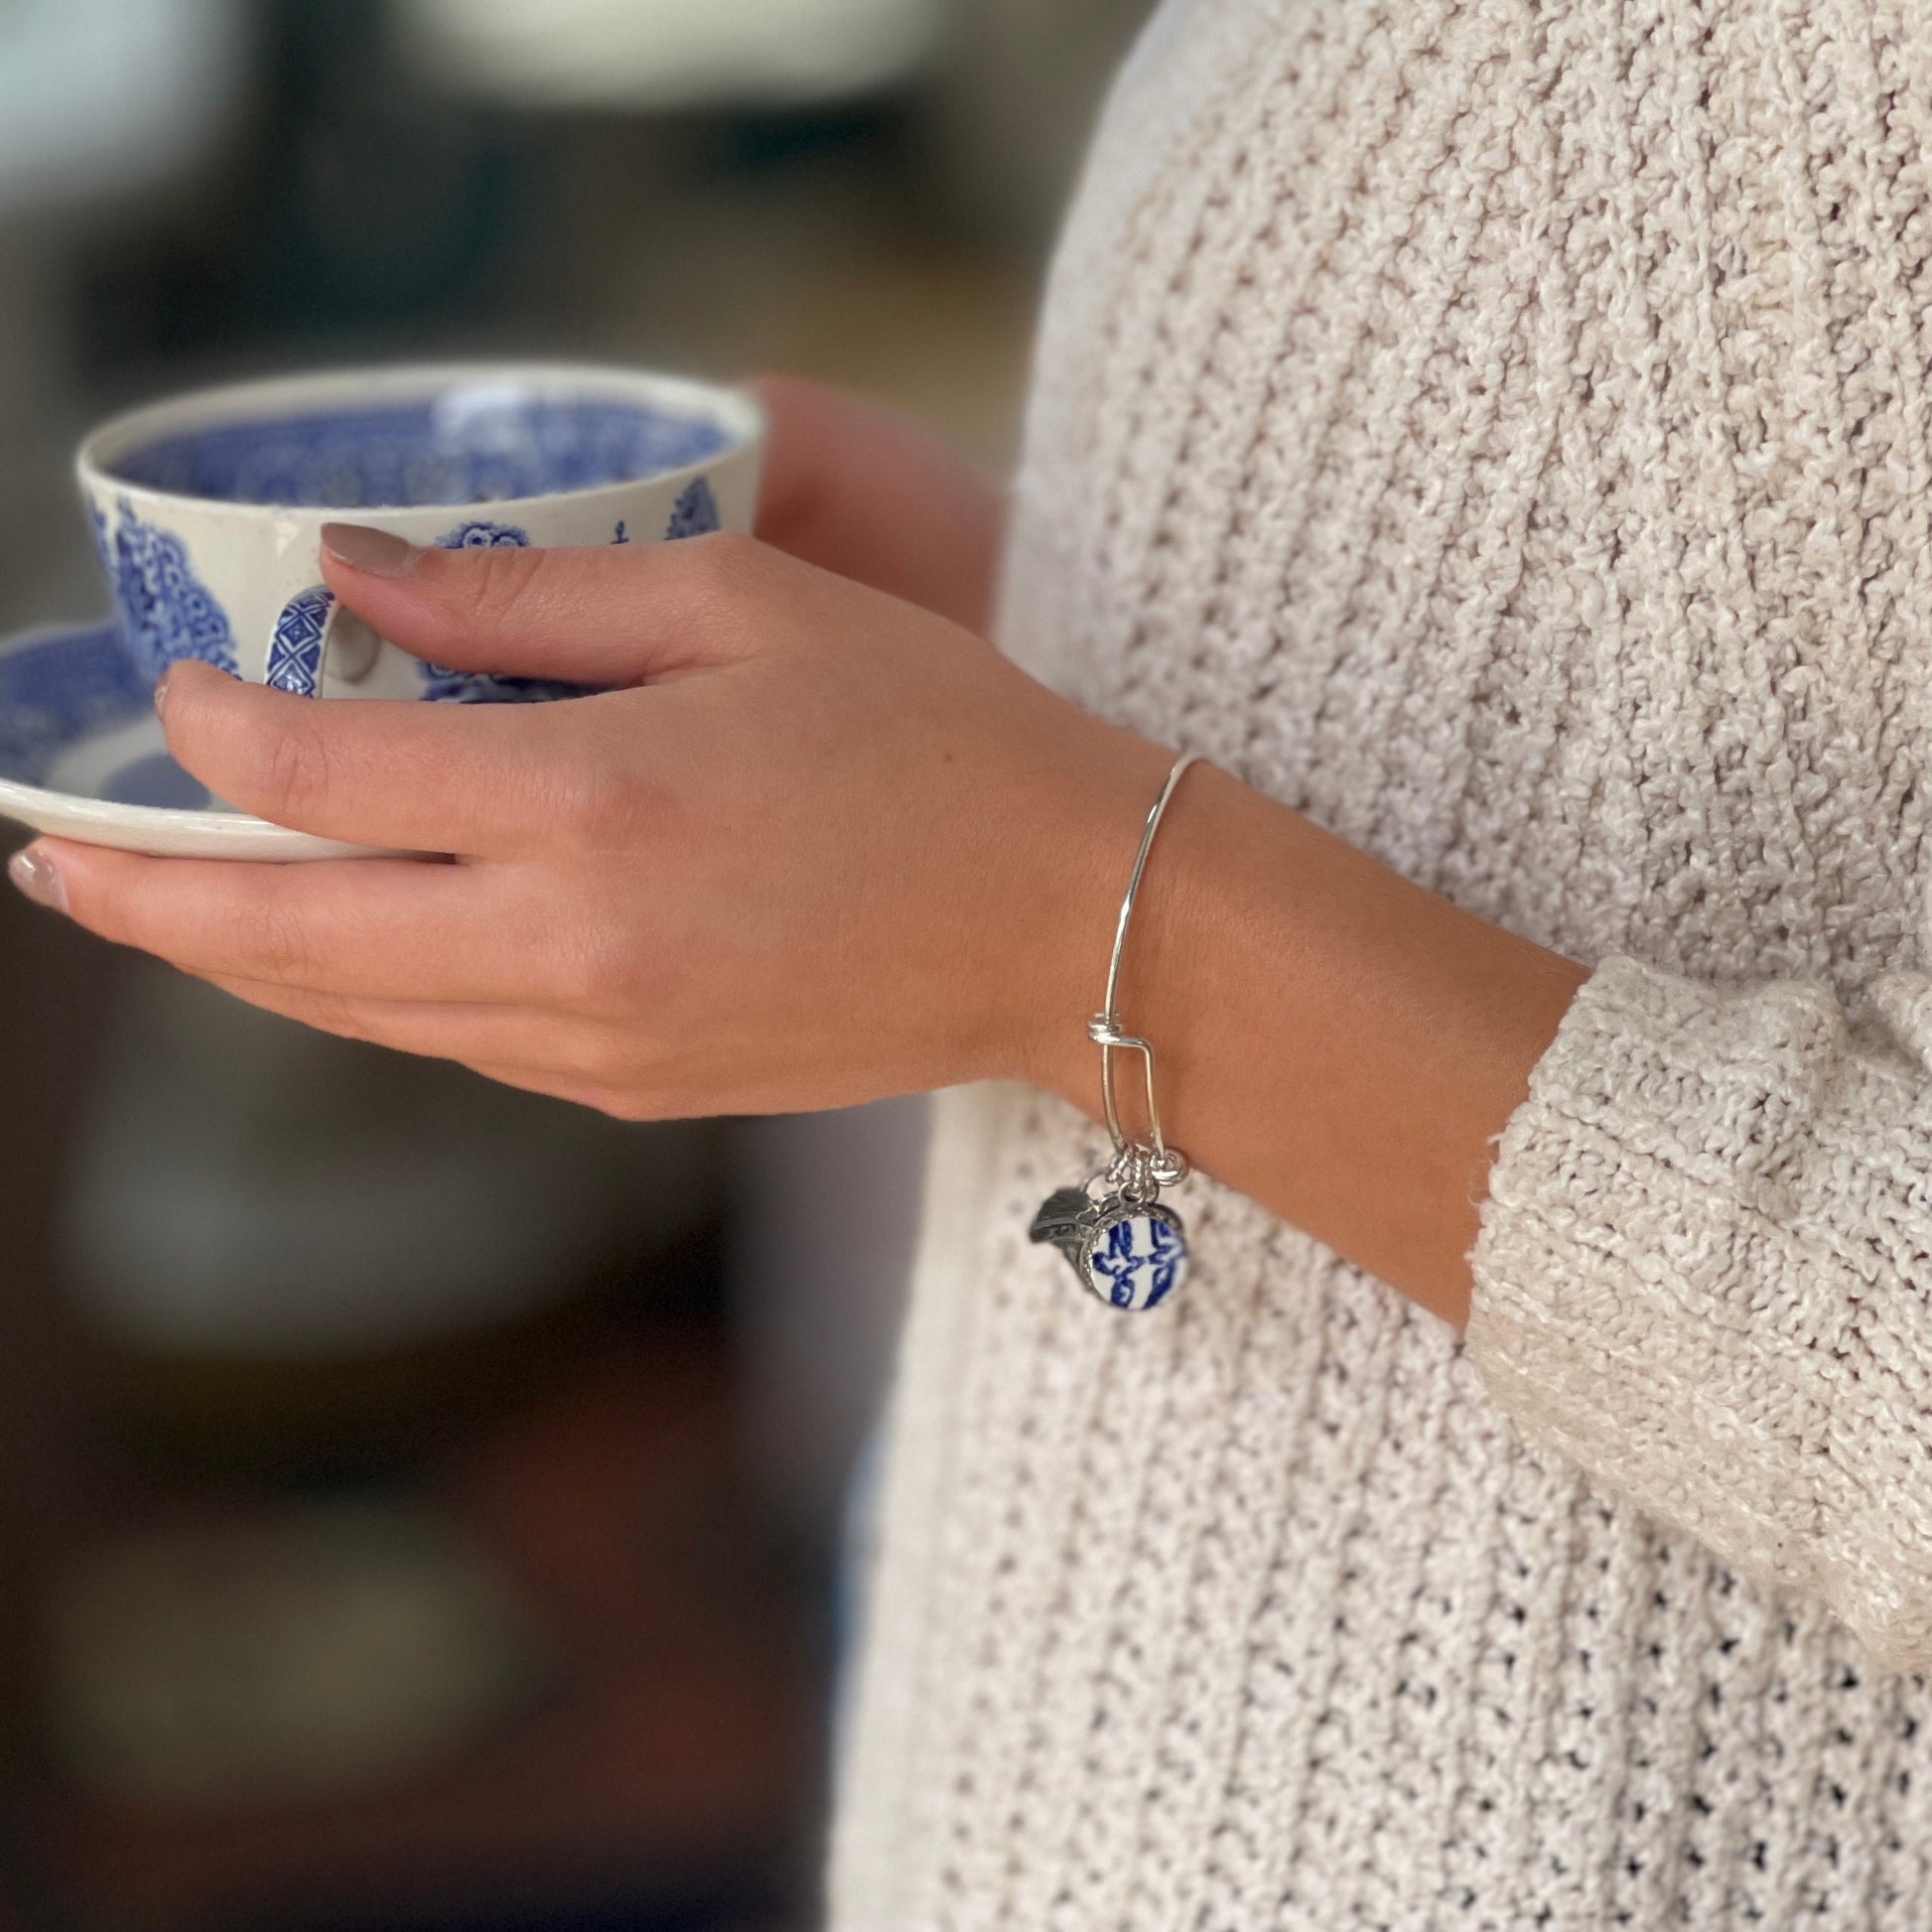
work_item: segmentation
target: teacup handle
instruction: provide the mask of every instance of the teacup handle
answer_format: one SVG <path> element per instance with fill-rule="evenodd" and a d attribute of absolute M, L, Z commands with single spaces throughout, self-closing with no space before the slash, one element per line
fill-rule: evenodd
<path fill-rule="evenodd" d="M 273 627 L 266 660 L 265 681 L 269 686 L 304 696 L 315 696 L 319 692 L 330 623 L 338 600 L 327 586 L 314 586 L 299 593 L 285 605 Z"/>
<path fill-rule="evenodd" d="M 266 661 L 265 682 L 272 687 L 311 697 L 319 694 L 332 643 L 338 643 L 356 660 L 336 665 L 343 680 L 355 683 L 368 674 L 380 645 L 352 615 L 341 611 L 336 596 L 328 587 L 318 585 L 302 591 L 285 605 L 273 628 Z M 345 626 L 354 635 L 337 637 Z"/>

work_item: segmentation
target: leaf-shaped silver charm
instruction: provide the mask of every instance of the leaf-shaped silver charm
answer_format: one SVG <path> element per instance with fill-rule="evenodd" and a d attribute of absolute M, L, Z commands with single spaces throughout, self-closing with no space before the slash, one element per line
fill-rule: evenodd
<path fill-rule="evenodd" d="M 1030 1229 L 1030 1239 L 1035 1243 L 1049 1243 L 1059 1248 L 1084 1282 L 1087 1278 L 1081 1268 L 1081 1251 L 1096 1218 L 1096 1206 L 1083 1187 L 1071 1186 L 1056 1189 L 1039 1208 Z"/>

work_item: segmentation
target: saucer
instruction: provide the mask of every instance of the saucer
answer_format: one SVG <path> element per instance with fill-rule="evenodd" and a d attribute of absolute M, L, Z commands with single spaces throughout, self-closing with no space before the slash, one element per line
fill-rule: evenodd
<path fill-rule="evenodd" d="M 170 757 L 152 702 L 152 686 L 137 672 L 113 621 L 80 625 L 41 626 L 0 639 L 0 815 L 45 834 L 153 855 L 283 861 L 375 856 L 372 849 L 314 837 L 234 810 L 213 797 Z"/>

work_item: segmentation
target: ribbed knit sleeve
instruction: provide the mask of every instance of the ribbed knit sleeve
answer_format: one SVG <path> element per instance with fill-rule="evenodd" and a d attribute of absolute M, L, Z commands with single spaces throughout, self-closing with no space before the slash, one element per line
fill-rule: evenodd
<path fill-rule="evenodd" d="M 1465 1344 L 1490 1393 L 1531 1443 L 1564 1452 L 1610 1489 L 1702 1539 L 1740 1576 L 1817 1597 L 1884 1663 L 1909 1671 L 1932 1667 L 1932 981 L 1903 972 L 1878 980 L 1855 1020 L 1817 985 L 1772 982 L 1723 990 L 1613 957 L 1583 988 L 1502 1138 L 1473 1260 L 1476 1290 Z"/>

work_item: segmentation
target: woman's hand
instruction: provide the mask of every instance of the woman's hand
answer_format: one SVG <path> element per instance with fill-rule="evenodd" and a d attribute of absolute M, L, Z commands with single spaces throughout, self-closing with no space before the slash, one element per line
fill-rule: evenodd
<path fill-rule="evenodd" d="M 447 665 L 623 686 L 604 696 L 529 707 L 312 702 L 184 664 L 166 681 L 164 722 L 177 759 L 236 806 L 326 837 L 455 857 L 275 866 L 151 859 L 46 839 L 15 878 L 97 932 L 156 953 L 258 1004 L 336 1032 L 467 1062 L 495 1077 L 633 1117 L 818 1108 L 982 1077 L 1017 1076 L 1093 1111 L 1099 1064 L 1082 1023 L 1097 1004 L 1121 887 L 1171 754 L 1085 714 L 1027 677 L 953 618 L 984 610 L 989 571 L 958 559 L 996 541 L 998 506 L 966 471 L 902 428 L 815 392 L 767 393 L 779 428 L 762 517 L 775 545 L 734 537 L 580 551 L 412 552 L 371 532 L 337 532 L 328 581 L 380 633 Z M 1495 1143 L 1584 976 L 1582 969 L 1416 887 L 1261 792 L 1208 765 L 1189 774 L 1165 824 L 1135 923 L 1120 996 L 1124 1020 L 1160 1046 L 1163 1122 L 1195 1164 L 1455 1322 L 1467 1311 L 1469 1248 Z"/>
<path fill-rule="evenodd" d="M 49 840 L 34 849 L 74 919 L 273 1010 L 337 1033 L 466 1062 L 493 1076 L 632 1118 L 817 1108 L 986 1076 L 1035 1077 L 1091 1007 L 1119 882 L 1168 754 L 1079 712 L 947 620 L 740 536 L 596 550 L 410 551 L 395 539 L 350 529 L 325 558 L 327 581 L 380 633 L 442 664 L 625 687 L 582 700 L 519 707 L 298 699 L 190 663 L 171 671 L 159 697 L 170 747 L 183 765 L 237 807 L 325 837 L 453 857 L 273 866 L 149 858 Z"/>

